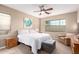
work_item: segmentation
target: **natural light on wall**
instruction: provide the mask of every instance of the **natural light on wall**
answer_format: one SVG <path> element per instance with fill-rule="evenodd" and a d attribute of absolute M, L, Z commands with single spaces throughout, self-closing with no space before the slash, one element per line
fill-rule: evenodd
<path fill-rule="evenodd" d="M 66 25 L 65 20 L 56 20 L 52 21 L 49 21 L 49 24 L 52 25 Z"/>
<path fill-rule="evenodd" d="M 46 21 L 45 30 L 51 32 L 65 32 L 66 26 L 66 20 L 64 19 L 56 19 L 54 20 L 48 20 Z"/>
<path fill-rule="evenodd" d="M 77 29 L 77 24 L 74 24 L 73 27 L 73 31 L 76 31 Z"/>
<path fill-rule="evenodd" d="M 11 16 L 7 14 L 0 13 L 0 30 L 9 30 L 10 28 L 10 26 Z"/>

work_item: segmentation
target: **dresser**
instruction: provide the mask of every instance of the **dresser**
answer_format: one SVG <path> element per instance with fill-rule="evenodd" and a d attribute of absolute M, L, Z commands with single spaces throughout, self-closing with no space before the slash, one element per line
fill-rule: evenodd
<path fill-rule="evenodd" d="M 18 44 L 17 39 L 16 37 L 11 37 L 13 38 L 6 38 L 5 40 L 5 44 L 6 48 L 11 48 L 17 46 L 17 42 Z"/>

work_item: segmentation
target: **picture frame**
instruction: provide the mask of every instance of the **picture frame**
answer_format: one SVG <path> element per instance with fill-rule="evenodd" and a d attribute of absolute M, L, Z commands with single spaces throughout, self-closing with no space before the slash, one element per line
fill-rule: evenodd
<path fill-rule="evenodd" d="M 23 24 L 24 28 L 28 28 L 32 27 L 32 20 L 29 18 L 25 17 L 23 21 Z"/>

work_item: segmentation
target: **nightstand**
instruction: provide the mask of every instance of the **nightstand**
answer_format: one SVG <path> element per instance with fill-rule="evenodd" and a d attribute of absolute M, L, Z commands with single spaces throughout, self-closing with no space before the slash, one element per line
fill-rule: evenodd
<path fill-rule="evenodd" d="M 71 42 L 72 53 L 77 54 L 79 54 L 79 41 L 76 37 L 75 39 L 72 39 Z"/>
<path fill-rule="evenodd" d="M 6 38 L 5 40 L 5 44 L 6 48 L 11 48 L 17 46 L 18 42 L 17 43 L 17 38 Z"/>

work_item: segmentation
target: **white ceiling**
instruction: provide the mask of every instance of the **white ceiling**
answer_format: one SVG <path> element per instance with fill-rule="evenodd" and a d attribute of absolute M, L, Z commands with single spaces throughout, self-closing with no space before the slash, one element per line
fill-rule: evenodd
<path fill-rule="evenodd" d="M 52 13 L 48 15 L 46 14 L 44 14 L 40 16 L 38 12 L 32 12 L 35 11 L 39 10 L 38 6 L 40 5 L 38 4 L 7 4 L 4 6 L 7 6 L 15 9 L 20 11 L 34 16 L 40 18 L 51 16 L 56 15 L 62 14 L 70 12 L 77 11 L 79 8 L 79 4 L 46 4 L 45 7 L 48 8 L 52 7 L 54 10 L 50 11 Z"/>

